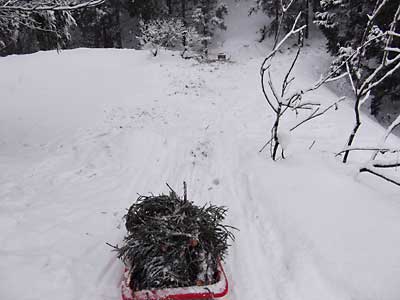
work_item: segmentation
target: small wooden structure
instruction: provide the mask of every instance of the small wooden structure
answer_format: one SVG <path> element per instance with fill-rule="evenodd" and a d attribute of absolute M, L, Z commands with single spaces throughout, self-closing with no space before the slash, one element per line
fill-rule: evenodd
<path fill-rule="evenodd" d="M 227 56 L 226 53 L 224 53 L 220 52 L 222 53 L 218 53 L 217 57 L 218 61 L 225 61 L 227 60 Z"/>

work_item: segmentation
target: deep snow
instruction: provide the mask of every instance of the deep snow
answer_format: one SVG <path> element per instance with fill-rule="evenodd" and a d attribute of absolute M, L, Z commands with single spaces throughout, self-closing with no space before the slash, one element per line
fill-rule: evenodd
<path fill-rule="evenodd" d="M 119 243 L 125 233 L 122 216 L 138 194 L 167 192 L 165 181 L 179 190 L 184 179 L 188 182 L 190 198 L 199 204 L 210 202 L 230 207 L 228 223 L 240 228 L 225 265 L 231 285 L 229 300 L 292 299 L 373 299 L 398 300 L 400 295 L 400 194 L 398 189 L 369 175 L 357 175 L 356 166 L 365 158 L 358 154 L 351 156 L 351 164 L 343 165 L 333 154 L 342 149 L 353 122 L 350 102 L 295 131 L 288 139 L 288 159 L 273 163 L 266 154 L 257 152 L 268 137 L 272 118 L 260 92 L 258 69 L 268 46 L 255 43 L 254 28 L 263 22 L 263 18 L 236 20 L 247 11 L 246 2 L 232 3 L 231 27 L 236 29 L 220 35 L 217 51 L 222 49 L 232 56 L 232 62 L 207 64 L 182 60 L 177 53 L 163 51 L 155 59 L 146 51 L 80 49 L 58 53 L 52 51 L 0 59 L 0 299 L 5 300 L 53 300 L 120 299 L 119 288 L 123 267 L 106 243 Z M 308 84 L 317 78 L 327 62 L 322 40 L 316 39 L 305 48 L 305 55 L 297 71 L 298 85 Z M 365 122 L 356 145 L 376 145 L 385 131 L 365 115 Z M 311 98 L 328 104 L 339 97 L 324 87 Z M 275 69 L 281 75 L 294 49 L 286 49 L 279 57 Z M 392 144 L 400 142 L 392 137 Z"/>

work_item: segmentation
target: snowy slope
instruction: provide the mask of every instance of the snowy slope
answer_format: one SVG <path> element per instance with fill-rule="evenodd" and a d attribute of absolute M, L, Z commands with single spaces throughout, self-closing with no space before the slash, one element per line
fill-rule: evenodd
<path fill-rule="evenodd" d="M 350 103 L 297 131 L 290 139 L 287 161 L 272 162 L 265 153 L 256 152 L 267 138 L 272 119 L 259 89 L 258 69 L 266 46 L 255 44 L 254 26 L 263 20 L 252 19 L 238 26 L 242 29 L 220 35 L 221 47 L 231 54 L 233 64 L 203 64 L 183 60 L 173 52 L 163 52 L 154 59 L 145 51 L 80 49 L 61 53 L 49 52 L 0 58 L 0 300 L 54 300 L 119 299 L 119 284 L 123 267 L 105 243 L 119 243 L 125 233 L 122 216 L 138 194 L 166 192 L 165 181 L 179 190 L 183 180 L 188 181 L 189 195 L 198 205 L 207 202 L 226 205 L 231 209 L 228 222 L 240 229 L 225 265 L 232 285 L 230 300 L 293 299 L 398 299 L 400 295 L 400 191 L 388 184 L 367 175 L 356 176 L 355 165 L 362 157 L 352 156 L 352 164 L 344 166 L 333 155 L 343 146 L 352 124 Z M 319 76 L 324 60 L 323 41 L 313 41 L 296 73 L 300 84 L 307 84 Z M 357 145 L 375 144 L 384 132 L 380 127 L 366 117 Z M 330 91 L 324 88 L 311 97 L 329 103 L 338 97 Z M 276 70 L 281 75 L 293 50 L 287 49 L 279 58 Z M 247 11 L 240 4 L 232 14 L 236 18 Z M 240 49 L 240 35 L 246 36 Z"/>

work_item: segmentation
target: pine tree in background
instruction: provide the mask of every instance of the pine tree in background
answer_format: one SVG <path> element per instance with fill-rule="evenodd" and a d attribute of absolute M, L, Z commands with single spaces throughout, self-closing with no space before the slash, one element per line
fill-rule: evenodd
<path fill-rule="evenodd" d="M 276 41 L 280 33 L 278 30 L 280 21 L 282 23 L 282 27 L 285 33 L 289 32 L 299 12 L 302 12 L 302 17 L 301 21 L 299 25 L 308 25 L 308 18 L 310 14 L 309 9 L 310 5 L 309 0 L 255 0 L 255 5 L 250 9 L 249 13 L 250 15 L 260 10 L 273 19 L 268 26 L 265 26 L 260 30 L 261 34 L 260 42 L 264 40 L 267 35 L 274 35 Z M 304 32 L 305 38 L 309 37 L 308 26 Z M 288 9 L 284 12 L 282 11 Z"/>
<path fill-rule="evenodd" d="M 347 53 L 356 47 L 360 42 L 368 22 L 368 17 L 374 10 L 377 4 L 381 3 L 381 1 L 371 0 L 361 0 L 357 1 L 345 0 L 322 0 L 320 3 L 320 10 L 315 13 L 315 22 L 323 32 L 327 39 L 327 50 L 332 54 L 338 56 L 337 63 Z M 371 92 L 373 96 L 371 102 L 371 113 L 377 117 L 383 106 L 391 106 L 400 108 L 400 73 L 393 74 L 391 79 L 384 82 L 380 85 L 375 87 Z M 393 14 L 399 5 L 398 1 L 394 0 L 388 0 L 382 10 L 376 18 L 375 23 L 377 26 L 371 28 L 370 33 L 371 37 L 378 35 L 380 32 L 373 32 L 378 28 L 381 30 L 388 30 Z M 364 78 L 373 72 L 378 62 L 381 58 L 384 45 L 383 43 L 373 43 L 367 50 L 365 54 L 366 59 L 362 65 L 363 74 Z M 392 47 L 400 47 L 399 39 L 392 40 Z M 400 111 L 392 111 L 395 116 Z M 390 122 L 390 116 L 386 116 L 388 122 Z"/>
<path fill-rule="evenodd" d="M 71 30 L 76 24 L 72 12 L 80 9 L 97 6 L 103 2 L 103 0 L 73 1 L 71 0 L 29 0 L 13 0 L 15 1 L 0 0 L 0 55 L 5 55 L 17 53 L 30 53 L 40 50 L 59 49 L 66 46 L 71 38 Z"/>
<path fill-rule="evenodd" d="M 38 44 L 37 49 L 44 50 L 59 49 L 66 46 L 71 39 L 71 31 L 76 25 L 75 19 L 73 17 L 70 12 L 60 12 L 44 11 L 46 12 L 35 13 L 35 21 L 42 26 L 45 30 L 30 30 L 35 37 Z"/>
<path fill-rule="evenodd" d="M 165 28 L 169 27 L 172 28 L 171 19 L 181 22 L 175 26 L 174 32 L 183 24 L 187 31 L 192 32 L 190 16 L 191 9 L 193 6 L 193 1 L 183 0 L 111 0 L 106 2 L 95 10 L 88 10 L 76 13 L 77 24 L 78 23 L 80 38 L 78 39 L 77 46 L 83 45 L 91 47 L 124 47 L 124 38 L 127 38 L 120 33 L 124 31 L 129 31 L 132 39 L 138 40 L 138 46 L 153 44 L 154 48 L 162 47 L 171 48 L 162 42 L 163 38 L 156 37 L 153 33 L 160 31 L 160 34 L 165 37 Z M 182 35 L 182 42 L 185 46 L 185 35 Z M 151 41 L 153 42 L 144 42 L 144 40 Z"/>
<path fill-rule="evenodd" d="M 11 15 L 10 18 L 2 18 L 0 15 L 0 55 L 6 55 L 14 53 L 31 53 L 40 50 L 44 50 L 59 49 L 67 45 L 71 38 L 71 31 L 76 24 L 74 19 L 70 12 L 62 11 L 41 11 L 39 12 L 27 12 L 22 15 Z"/>
<path fill-rule="evenodd" d="M 154 56 L 157 55 L 160 47 L 162 48 L 186 51 L 194 47 L 198 44 L 200 37 L 194 27 L 185 25 L 182 20 L 174 18 L 167 19 L 159 19 L 146 22 L 141 22 L 139 39 L 140 43 L 143 48 L 149 48 Z"/>
<path fill-rule="evenodd" d="M 319 27 L 327 38 L 327 48 L 330 53 L 335 54 L 338 52 L 339 48 L 348 44 L 355 43 L 361 39 L 368 20 L 367 14 L 372 12 L 375 6 L 376 1 L 366 0 L 355 1 L 347 0 L 322 0 L 320 3 L 320 10 L 315 13 L 315 22 Z"/>
<path fill-rule="evenodd" d="M 126 12 L 129 2 L 126 0 L 109 0 L 94 9 L 88 9 L 76 12 L 74 15 L 78 25 L 79 31 L 82 37 L 79 42 L 79 46 L 102 48 L 122 48 L 122 38 L 121 33 L 122 29 L 121 18 L 121 14 Z"/>
<path fill-rule="evenodd" d="M 153 22 L 152 29 L 159 28 L 164 37 L 166 26 L 172 28 L 171 19 L 179 21 L 174 28 L 174 32 L 179 29 L 184 52 L 191 50 L 202 51 L 207 57 L 209 42 L 216 29 L 226 29 L 224 17 L 227 13 L 227 6 L 216 0 L 97 0 L 88 0 L 90 4 L 97 3 L 95 8 L 91 5 L 83 6 L 78 10 L 69 10 L 73 0 L 58 0 L 57 5 L 66 5 L 67 11 L 52 11 L 53 0 L 17 0 L 12 2 L 27 7 L 30 11 L 25 11 L 11 12 L 7 10 L 1 10 L 2 3 L 7 6 L 11 2 L 6 0 L 0 0 L 0 55 L 6 55 L 16 53 L 29 53 L 41 50 L 81 47 L 109 48 L 138 47 L 143 41 L 136 38 L 143 33 L 144 25 Z M 166 45 L 159 39 L 152 39 L 155 45 L 161 42 L 159 46 L 170 48 L 170 45 Z M 35 11 L 35 7 L 42 4 L 48 5 L 48 9 Z M 149 34 L 147 30 L 144 39 L 149 39 Z M 197 48 L 198 43 L 203 46 Z"/>
<path fill-rule="evenodd" d="M 182 49 L 184 53 L 189 50 L 201 51 L 207 58 L 209 43 L 216 30 L 225 30 L 226 26 L 224 22 L 224 18 L 228 12 L 227 5 L 217 0 L 168 0 L 157 2 L 158 6 L 151 9 L 152 14 L 142 14 L 148 10 L 151 6 L 151 2 L 144 4 L 146 2 L 135 2 L 134 5 L 137 5 L 135 10 L 131 10 L 134 14 L 138 15 L 141 21 L 140 30 L 138 37 L 142 46 L 150 46 L 153 50 L 153 54 L 157 53 L 158 46 L 171 49 Z M 179 44 L 174 37 L 181 36 L 181 41 Z M 171 36 L 173 36 L 174 43 L 170 44 Z M 171 34 L 167 34 L 166 29 L 169 29 Z M 201 47 L 198 47 L 200 43 Z"/>
<path fill-rule="evenodd" d="M 208 57 L 209 42 L 213 35 L 216 30 L 226 30 L 226 26 L 224 22 L 224 17 L 227 15 L 228 11 L 227 5 L 218 1 L 214 0 L 199 0 L 196 7 L 193 12 L 192 16 L 193 22 L 198 32 L 201 36 L 202 50 L 205 57 Z"/>
<path fill-rule="evenodd" d="M 148 21 L 152 19 L 156 19 L 162 17 L 168 16 L 169 10 L 173 8 L 171 5 L 169 9 L 168 4 L 172 5 L 172 2 L 168 2 L 163 0 L 137 0 L 133 1 L 128 1 L 127 9 L 131 15 L 140 18 L 141 20 Z"/>

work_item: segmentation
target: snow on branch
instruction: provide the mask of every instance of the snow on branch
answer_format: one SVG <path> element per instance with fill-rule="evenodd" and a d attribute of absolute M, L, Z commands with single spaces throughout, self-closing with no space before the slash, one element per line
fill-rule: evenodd
<path fill-rule="evenodd" d="M 382 159 L 378 160 L 376 159 L 379 154 L 393 153 L 397 153 L 397 157 L 400 152 L 400 149 L 385 148 L 384 145 L 390 135 L 396 127 L 400 126 L 400 114 L 392 123 L 388 128 L 385 133 L 382 139 L 380 146 L 373 148 L 349 148 L 337 154 L 339 155 L 342 153 L 346 153 L 357 150 L 362 151 L 371 151 L 373 152 L 370 159 L 360 168 L 359 172 L 362 173 L 366 172 L 379 177 L 389 182 L 400 186 L 400 179 L 396 180 L 387 174 L 383 174 L 375 169 L 394 169 L 400 167 L 400 162 L 399 158 L 388 160 L 387 159 L 383 160 Z"/>
<path fill-rule="evenodd" d="M 71 37 L 70 29 L 77 25 L 72 12 L 80 9 L 91 8 L 103 4 L 106 0 L 0 0 L 0 32 L 2 33 L 0 37 L 0 52 L 9 47 L 15 47 L 19 40 L 20 36 L 24 34 L 27 29 L 33 32 L 43 32 L 50 38 L 46 38 L 47 47 L 60 49 Z"/>
<path fill-rule="evenodd" d="M 385 51 L 392 52 L 400 53 L 400 48 L 397 48 L 387 47 L 386 46 Z"/>
<path fill-rule="evenodd" d="M 400 161 L 398 160 L 394 160 L 386 161 L 380 160 L 382 161 L 375 160 L 374 162 L 373 160 L 372 166 L 376 168 L 395 168 L 400 167 Z"/>
<path fill-rule="evenodd" d="M 306 25 L 301 26 L 297 28 L 296 28 L 299 21 L 302 13 L 300 11 L 298 15 L 297 15 L 292 27 L 290 31 L 285 35 L 283 39 L 274 46 L 274 48 L 268 56 L 263 61 L 261 70 L 270 68 L 269 67 L 269 66 L 266 67 L 267 62 L 273 57 L 280 48 L 286 41 L 288 39 L 292 36 L 303 31 L 306 27 Z"/>
<path fill-rule="evenodd" d="M 281 157 L 284 158 L 284 150 L 281 145 L 279 138 L 280 126 L 284 116 L 289 112 L 293 112 L 297 115 L 300 111 L 311 111 L 308 115 L 296 125 L 289 130 L 292 131 L 304 124 L 312 120 L 321 116 L 333 108 L 337 108 L 338 103 L 344 100 L 344 97 L 323 109 L 321 103 L 316 103 L 304 100 L 308 93 L 317 89 L 326 83 L 344 77 L 333 72 L 326 76 L 311 85 L 310 87 L 297 89 L 289 92 L 291 84 L 295 81 L 295 76 L 292 75 L 300 57 L 302 48 L 303 32 L 307 25 L 299 26 L 299 24 L 302 13 L 300 12 L 296 17 L 289 32 L 285 34 L 281 40 L 276 39 L 273 49 L 265 58 L 261 65 L 260 71 L 261 89 L 268 105 L 275 115 L 275 121 L 271 129 L 271 137 L 265 145 L 261 148 L 260 153 L 269 145 L 271 156 L 273 160 L 277 160 L 277 151 L 281 147 Z M 296 53 L 278 88 L 273 81 L 272 66 L 274 57 L 286 41 L 298 33 L 299 39 Z M 279 18 L 284 18 L 287 11 L 295 0 L 291 0 L 285 7 L 282 1 L 280 2 L 282 14 Z M 282 26 L 282 22 L 278 22 L 279 26 Z M 277 32 L 280 32 L 279 27 Z"/>
<path fill-rule="evenodd" d="M 400 126 L 400 114 L 391 124 L 387 129 L 382 139 L 380 144 L 383 145 L 385 144 L 388 138 L 393 131 L 396 127 Z M 375 151 L 372 156 L 370 160 L 375 160 L 377 156 L 379 153 L 379 151 Z"/>
<path fill-rule="evenodd" d="M 369 77 L 363 82 L 361 86 L 356 92 L 357 93 L 361 95 L 365 95 L 375 87 L 382 83 L 384 81 L 390 76 L 394 74 L 400 67 L 400 52 L 399 54 L 394 57 L 396 58 L 391 59 L 387 58 L 381 62 L 381 63 Z M 397 64 L 393 67 L 387 71 L 386 70 L 384 75 L 378 79 L 377 78 L 380 73 L 386 68 L 390 66 L 397 62 Z M 385 48 L 384 52 L 389 52 Z"/>
<path fill-rule="evenodd" d="M 390 30 L 386 33 L 391 36 L 400 38 L 400 33 L 397 33 L 393 31 Z"/>
<path fill-rule="evenodd" d="M 84 8 L 93 7 L 103 4 L 106 0 L 91 0 L 78 3 L 75 1 L 25 1 L 17 0 L 15 1 L 0 1 L 0 11 L 28 12 L 51 11 L 69 11 L 76 10 Z"/>
<path fill-rule="evenodd" d="M 320 107 L 319 107 L 312 112 L 311 114 L 296 125 L 291 128 L 290 131 L 292 131 L 294 130 L 305 123 L 311 120 L 321 116 L 331 109 L 338 109 L 338 104 L 346 99 L 345 97 L 341 97 L 336 101 L 322 110 L 320 110 Z"/>
<path fill-rule="evenodd" d="M 281 0 L 281 4 L 280 2 L 282 9 L 282 10 L 284 14 L 289 10 L 292 5 L 296 0 L 292 0 L 285 6 L 283 2 L 283 0 Z"/>
<path fill-rule="evenodd" d="M 287 92 L 290 85 L 294 79 L 291 74 L 298 60 L 301 50 L 301 45 L 300 42 L 296 54 L 288 70 L 285 75 L 281 85 L 280 92 L 278 90 L 274 85 L 271 73 L 271 64 L 275 55 L 284 42 L 292 36 L 298 33 L 302 39 L 302 31 L 306 26 L 296 27 L 302 13 L 298 13 L 291 30 L 285 35 L 281 41 L 276 41 L 273 49 L 263 62 L 260 69 L 260 76 L 262 91 L 265 98 L 269 106 L 275 114 L 275 121 L 271 131 L 271 141 L 274 141 L 271 145 L 271 156 L 275 161 L 277 157 L 277 152 L 280 144 L 278 131 L 281 119 L 288 109 L 298 106 L 298 101 L 301 101 L 301 93 L 294 94 L 287 97 Z M 282 147 L 281 155 L 284 159 L 284 151 Z M 284 18 L 284 14 L 280 17 Z M 268 86 L 265 83 L 267 80 Z M 279 27 L 282 24 L 281 21 Z"/>
<path fill-rule="evenodd" d="M 375 20 L 384 7 L 389 2 L 386 0 L 380 1 L 378 0 L 374 10 L 368 21 L 364 30 L 363 37 L 359 45 L 353 49 L 349 47 L 345 48 L 341 47 L 342 52 L 341 63 L 338 63 L 335 68 L 331 69 L 331 73 L 343 73 L 337 76 L 339 77 L 346 74 L 350 81 L 355 98 L 354 110 L 355 118 L 355 123 L 351 132 L 348 138 L 347 148 L 351 147 L 362 123 L 360 110 L 361 106 L 370 96 L 372 90 L 387 80 L 394 74 L 400 70 L 400 49 L 391 46 L 393 39 L 400 37 L 400 33 L 396 32 L 398 26 L 400 14 L 400 4 L 394 13 L 388 30 L 383 30 L 375 24 Z M 379 46 L 382 50 L 382 57 L 377 67 L 369 74 L 363 74 L 367 68 L 362 67 L 366 63 L 368 59 L 366 51 L 370 46 Z M 347 162 L 350 151 L 347 150 L 343 158 L 343 163 Z M 320 82 L 327 81 L 325 76 Z"/>

